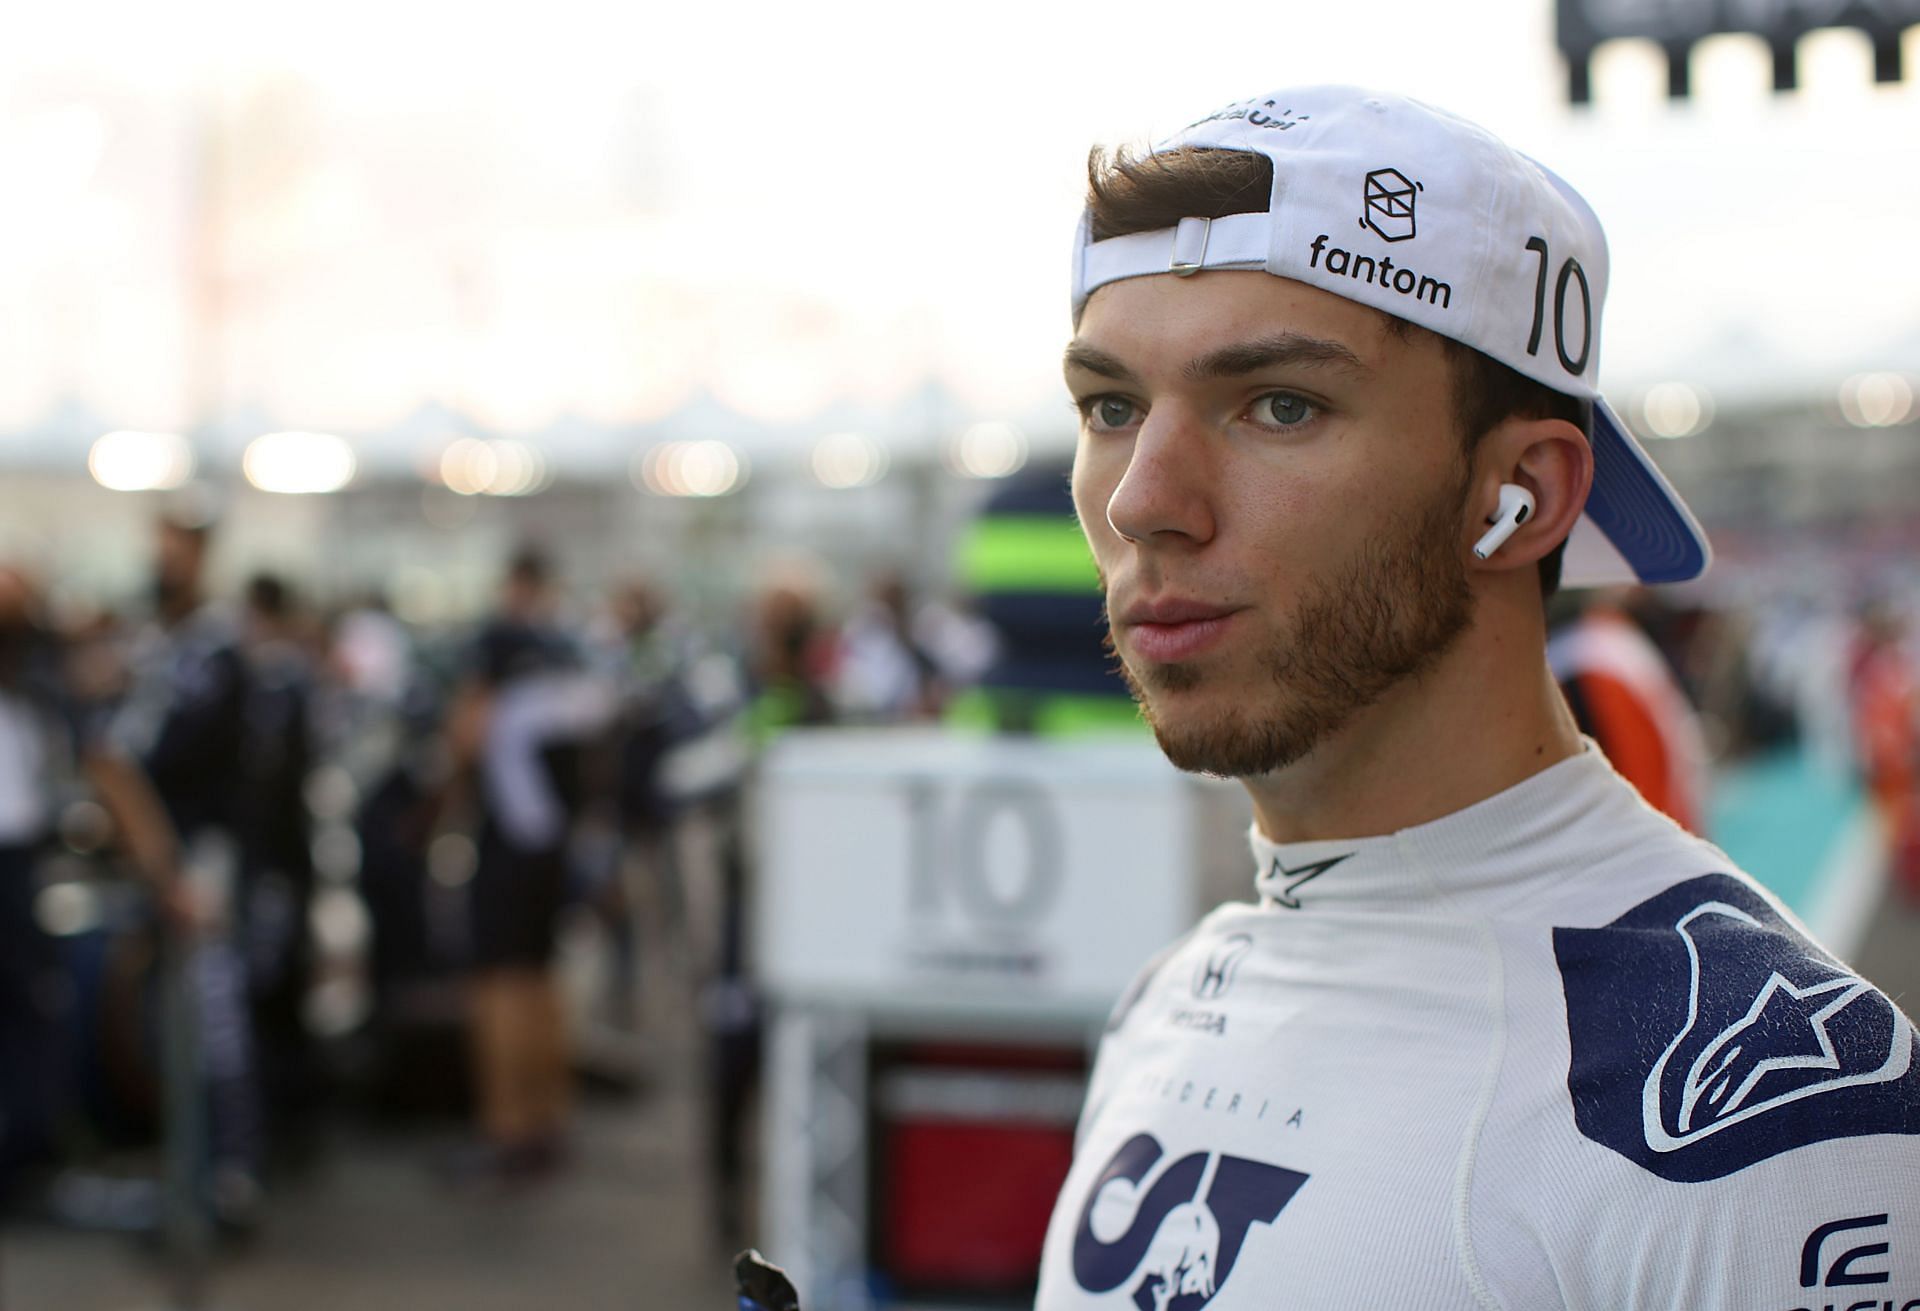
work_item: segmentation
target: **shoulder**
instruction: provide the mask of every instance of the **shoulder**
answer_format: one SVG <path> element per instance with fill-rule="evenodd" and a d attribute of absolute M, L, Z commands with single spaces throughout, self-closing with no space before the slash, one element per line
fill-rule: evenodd
<path fill-rule="evenodd" d="M 1258 912 L 1244 903 L 1227 903 L 1209 912 L 1191 929 L 1159 950 L 1139 969 L 1110 1012 L 1105 1031 L 1111 1035 L 1126 1027 L 1128 1020 L 1150 996 L 1164 996 L 1167 989 L 1189 991 L 1193 999 L 1203 1001 L 1219 997 L 1230 986 L 1243 960 L 1254 952 L 1254 935 L 1248 931 L 1249 916 L 1257 922 Z"/>
<path fill-rule="evenodd" d="M 1597 922 L 1557 924 L 1550 937 L 1564 999 L 1570 1056 L 1567 1083 L 1580 1133 L 1661 1178 L 1688 1183 L 1720 1178 L 1764 1160 L 1821 1142 L 1873 1134 L 1920 1135 L 1920 1067 L 1913 1024 L 1888 998 L 1817 945 L 1769 895 L 1729 865 L 1709 872 L 1687 872 L 1661 887 L 1630 879 L 1634 899 Z"/>

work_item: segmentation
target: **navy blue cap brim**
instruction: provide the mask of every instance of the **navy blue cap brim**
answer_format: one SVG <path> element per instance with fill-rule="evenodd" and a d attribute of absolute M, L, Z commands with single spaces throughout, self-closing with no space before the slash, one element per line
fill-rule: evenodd
<path fill-rule="evenodd" d="M 1591 431 L 1595 475 L 1585 513 L 1627 564 L 1637 581 L 1648 584 L 1682 582 L 1701 576 L 1712 562 L 1709 542 L 1690 510 L 1618 416 L 1603 400 L 1595 399 Z"/>

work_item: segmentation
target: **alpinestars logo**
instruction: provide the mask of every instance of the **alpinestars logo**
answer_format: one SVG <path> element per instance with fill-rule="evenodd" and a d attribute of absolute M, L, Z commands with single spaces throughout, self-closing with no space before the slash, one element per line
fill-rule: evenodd
<path fill-rule="evenodd" d="M 1298 894 L 1304 885 L 1349 859 L 1352 853 L 1342 855 L 1292 869 L 1285 867 L 1277 856 L 1272 860 L 1268 873 L 1261 882 L 1263 891 L 1272 903 L 1297 911 L 1303 905 Z"/>
<path fill-rule="evenodd" d="M 1271 1224 L 1309 1177 L 1304 1173 L 1220 1153 L 1199 1151 L 1162 1166 L 1163 1148 L 1153 1136 L 1142 1132 L 1123 1144 L 1091 1187 L 1076 1227 L 1072 1251 L 1073 1278 L 1086 1293 L 1102 1294 L 1124 1289 L 1138 1311 L 1200 1311 L 1227 1285 L 1252 1225 Z"/>
<path fill-rule="evenodd" d="M 1600 929 L 1554 929 L 1554 943 L 1565 995 L 1572 1052 L 1568 1083 L 1579 1128 L 1587 1136 L 1669 1180 L 1692 1182 L 1718 1178 L 1790 1149 L 1833 1138 L 1879 1133 L 1920 1134 L 1920 1074 L 1913 1026 L 1884 996 L 1797 935 L 1760 896 L 1727 875 L 1708 875 L 1680 884 Z"/>

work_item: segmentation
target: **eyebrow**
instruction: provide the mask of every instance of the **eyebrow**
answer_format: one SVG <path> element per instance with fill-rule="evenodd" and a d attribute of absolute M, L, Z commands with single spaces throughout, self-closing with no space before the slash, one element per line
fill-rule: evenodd
<path fill-rule="evenodd" d="M 1078 369 L 1118 381 L 1132 382 L 1136 380 L 1132 371 L 1117 358 L 1109 353 L 1077 341 L 1069 342 L 1064 354 L 1063 367 L 1068 370 Z"/>
<path fill-rule="evenodd" d="M 1185 378 L 1196 381 L 1232 378 L 1276 366 L 1334 369 L 1364 376 L 1372 372 L 1351 349 L 1338 341 L 1297 333 L 1283 333 L 1272 337 L 1226 346 L 1193 359 L 1181 368 Z M 1135 375 L 1117 356 L 1077 341 L 1069 344 L 1063 360 L 1066 369 L 1080 369 L 1118 381 L 1137 382 Z"/>

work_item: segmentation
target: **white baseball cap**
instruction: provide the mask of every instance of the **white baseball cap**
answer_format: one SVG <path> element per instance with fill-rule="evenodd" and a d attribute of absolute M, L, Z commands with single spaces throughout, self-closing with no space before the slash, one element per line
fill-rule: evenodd
<path fill-rule="evenodd" d="M 1588 204 L 1559 177 L 1474 124 L 1408 98 L 1343 86 L 1316 86 L 1280 91 L 1223 108 L 1152 147 L 1154 153 L 1184 147 L 1253 151 L 1274 164 L 1271 200 L 1265 212 L 1183 219 L 1176 227 L 1091 241 L 1090 218 L 1083 215 L 1075 245 L 1073 316 L 1099 286 L 1130 277 L 1211 269 L 1260 269 L 1326 290 L 1461 342 L 1550 388 L 1590 402 L 1594 479 L 1584 513 L 1568 543 L 1562 575 L 1568 586 L 1676 582 L 1698 577 L 1711 563 L 1710 545 L 1688 508 L 1597 389 L 1600 327 L 1609 265 L 1604 233 Z"/>

